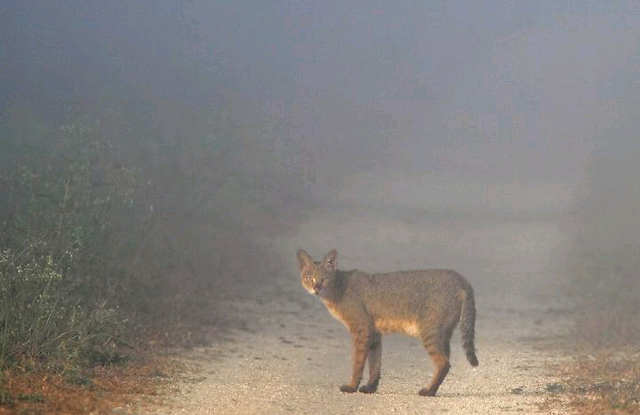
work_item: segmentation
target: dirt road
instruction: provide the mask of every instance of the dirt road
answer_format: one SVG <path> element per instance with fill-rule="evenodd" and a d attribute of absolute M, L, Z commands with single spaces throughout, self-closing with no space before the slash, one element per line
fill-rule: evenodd
<path fill-rule="evenodd" d="M 392 335 L 383 338 L 382 379 L 377 394 L 342 394 L 338 389 L 350 376 L 350 337 L 343 325 L 332 318 L 318 299 L 308 295 L 289 276 L 275 283 L 255 288 L 262 293 L 242 302 L 228 301 L 229 312 L 245 318 L 247 326 L 232 331 L 226 338 L 216 341 L 212 346 L 195 350 L 182 357 L 190 369 L 186 377 L 173 381 L 164 392 L 163 403 L 128 409 L 128 413 L 182 414 L 390 414 L 440 413 L 453 414 L 516 414 L 563 413 L 542 411 L 538 405 L 545 400 L 557 379 L 553 377 L 549 363 L 561 363 L 564 358 L 550 344 L 568 330 L 571 316 L 554 304 L 519 297 L 493 298 L 479 294 L 477 300 L 478 314 L 476 343 L 480 365 L 473 369 L 464 358 L 457 329 L 452 344 L 452 369 L 435 398 L 421 397 L 416 392 L 428 382 L 432 372 L 431 362 L 419 341 L 408 337 Z"/>

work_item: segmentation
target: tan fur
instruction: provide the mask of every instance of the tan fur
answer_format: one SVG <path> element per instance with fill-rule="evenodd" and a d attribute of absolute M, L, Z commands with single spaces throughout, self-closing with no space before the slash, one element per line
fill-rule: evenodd
<path fill-rule="evenodd" d="M 375 328 L 383 334 L 396 333 L 401 333 L 406 334 L 413 337 L 419 337 L 419 331 L 418 322 L 407 319 L 389 318 L 379 317 L 374 320 L 374 324 Z"/>
<path fill-rule="evenodd" d="M 345 320 L 344 319 L 340 311 L 335 305 L 334 303 L 327 301 L 322 300 L 324 303 L 331 315 L 336 319 L 344 324 L 349 328 L 349 326 Z"/>
<path fill-rule="evenodd" d="M 381 348 L 381 335 L 394 332 L 420 338 L 432 359 L 436 369 L 429 387 L 420 390 L 419 395 L 434 396 L 449 370 L 450 340 L 454 328 L 460 320 L 463 343 L 467 358 L 474 367 L 478 364 L 474 346 L 475 307 L 473 290 L 470 284 L 457 272 L 450 270 L 430 270 L 408 271 L 379 274 L 367 274 L 356 270 L 347 272 L 337 270 L 337 252 L 333 249 L 319 262 L 315 262 L 304 250 L 298 250 L 298 262 L 302 285 L 310 293 L 319 296 L 331 314 L 348 328 L 352 335 L 353 343 L 353 364 L 351 381 L 340 388 L 344 392 L 356 392 L 361 381 L 365 362 L 368 358 L 370 371 L 369 382 L 360 388 L 360 392 L 371 393 L 376 392 L 380 378 Z"/>

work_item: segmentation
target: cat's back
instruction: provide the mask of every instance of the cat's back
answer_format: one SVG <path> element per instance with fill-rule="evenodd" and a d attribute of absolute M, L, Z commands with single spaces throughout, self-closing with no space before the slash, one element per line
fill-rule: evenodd
<path fill-rule="evenodd" d="M 360 273 L 356 276 L 362 280 L 361 284 L 367 286 L 371 292 L 379 290 L 389 292 L 399 291 L 403 292 L 407 291 L 412 292 L 427 292 L 433 290 L 441 290 L 450 288 L 457 289 L 466 287 L 469 283 L 458 272 L 448 269 L 424 269 L 420 270 L 412 270 L 388 272 L 371 274 Z"/>
<path fill-rule="evenodd" d="M 460 292 L 470 290 L 468 282 L 456 271 L 445 269 L 429 269 L 425 270 L 414 270 L 369 274 L 357 271 L 352 272 L 349 276 L 352 295 L 362 298 L 370 311 L 377 311 L 386 313 L 395 312 L 402 314 L 412 314 L 416 311 L 422 309 L 428 304 L 435 306 L 439 304 L 448 307 L 457 302 Z"/>

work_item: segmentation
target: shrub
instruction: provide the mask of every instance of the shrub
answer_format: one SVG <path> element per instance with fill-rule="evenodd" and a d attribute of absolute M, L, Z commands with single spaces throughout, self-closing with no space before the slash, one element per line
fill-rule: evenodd
<path fill-rule="evenodd" d="M 111 212 L 127 206 L 135 181 L 135 171 L 126 167 L 112 156 L 110 142 L 100 136 L 97 124 L 90 117 L 77 117 L 55 131 L 58 151 L 50 153 L 28 146 L 15 146 L 2 163 L 0 190 L 6 195 L 0 226 L 0 369 L 11 367 L 29 369 L 44 365 L 64 370 L 78 366 L 111 362 L 117 358 L 117 345 L 121 342 L 125 320 L 119 316 L 114 295 L 118 285 L 117 276 L 123 275 L 113 261 L 118 244 L 114 242 L 118 231 Z"/>
<path fill-rule="evenodd" d="M 79 365 L 87 366 L 98 363 L 109 363 L 109 356 L 113 356 L 121 336 L 125 321 L 119 318 L 116 310 L 107 307 L 104 302 L 91 305 L 68 295 L 71 284 L 66 276 L 58 271 L 58 267 L 51 256 L 39 258 L 31 252 L 19 253 L 6 249 L 0 255 L 0 361 L 0 368 L 17 367 L 30 370 L 43 364 L 58 367 L 64 370 L 72 369 Z"/>

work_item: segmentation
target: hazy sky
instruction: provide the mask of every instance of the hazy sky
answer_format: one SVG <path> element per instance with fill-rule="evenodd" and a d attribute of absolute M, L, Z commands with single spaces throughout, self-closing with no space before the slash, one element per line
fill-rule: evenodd
<path fill-rule="evenodd" d="M 308 197 L 319 201 L 492 209 L 508 211 L 565 209 L 569 204 L 592 159 L 604 152 L 624 157 L 637 140 L 636 120 L 640 114 L 640 6 L 631 1 L 612 2 L 506 1 L 463 2 L 430 0 L 418 2 L 332 1 L 160 1 L 145 3 L 126 1 L 33 1 L 5 2 L 0 8 L 0 76 L 1 109 L 18 97 L 32 97 L 45 111 L 58 112 L 62 101 L 98 105 L 115 87 L 135 87 L 136 99 L 158 102 L 170 100 L 196 112 L 223 104 L 231 92 L 236 99 L 237 123 L 250 122 L 256 109 L 269 121 L 269 129 L 252 128 L 251 135 L 265 145 L 244 149 L 243 160 L 248 166 L 257 151 L 268 152 L 282 169 L 308 182 Z M 162 125 L 170 130 L 173 120 L 165 118 Z M 188 136 L 188 127 L 173 127 Z"/>

